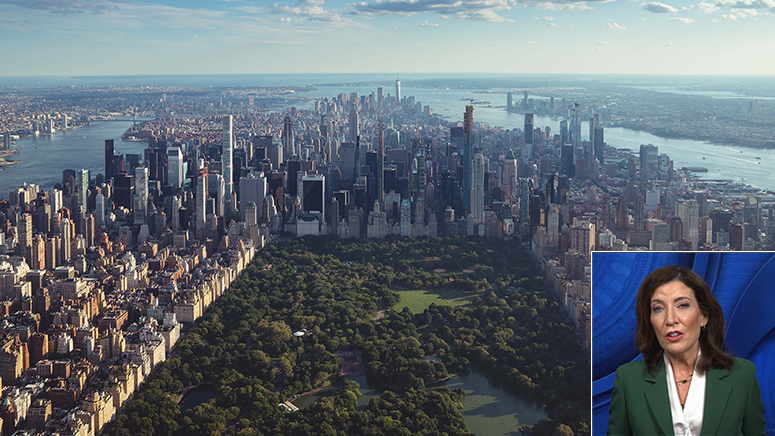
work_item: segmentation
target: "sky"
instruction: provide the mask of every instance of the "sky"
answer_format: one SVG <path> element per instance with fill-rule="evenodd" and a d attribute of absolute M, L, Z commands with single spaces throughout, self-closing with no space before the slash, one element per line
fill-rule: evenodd
<path fill-rule="evenodd" d="M 775 75 L 775 0 L 628 1 L 514 0 L 0 0 L 0 76 L 71 76 L 100 75 L 417 72 L 468 72 L 574 74 L 678 74 Z"/>

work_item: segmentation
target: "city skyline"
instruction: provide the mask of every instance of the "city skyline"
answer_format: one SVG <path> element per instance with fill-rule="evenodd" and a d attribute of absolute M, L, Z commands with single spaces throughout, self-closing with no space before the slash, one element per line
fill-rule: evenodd
<path fill-rule="evenodd" d="M 1 45 L 0 57 L 6 60 L 1 76 L 181 74 L 226 74 L 332 72 L 449 72 L 626 74 L 769 74 L 775 70 L 774 41 L 762 37 L 770 27 L 775 4 L 766 0 L 666 1 L 525 1 L 499 0 L 450 2 L 443 0 L 373 0 L 361 2 L 314 0 L 263 2 L 243 0 L 145 1 L 0 0 L 0 38 L 14 43 Z M 466 53 L 465 62 L 461 62 L 460 53 Z"/>

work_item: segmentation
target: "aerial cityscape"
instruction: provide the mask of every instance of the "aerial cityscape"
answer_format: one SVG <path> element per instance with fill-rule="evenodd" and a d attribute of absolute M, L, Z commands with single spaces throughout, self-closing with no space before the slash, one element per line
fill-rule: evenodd
<path fill-rule="evenodd" d="M 775 66 L 770 41 L 752 36 L 766 30 L 773 7 L 769 3 L 729 0 L 672 6 L 658 2 L 369 1 L 357 3 L 315 0 L 266 4 L 255 1 L 0 0 L 0 35 L 19 42 L 1 46 L 0 90 L 0 435 L 534 435 L 591 435 L 601 426 L 592 426 L 592 252 L 775 251 L 775 90 L 768 75 Z M 555 60 L 570 59 L 575 71 Z M 50 54 L 37 56 L 43 43 Z"/>

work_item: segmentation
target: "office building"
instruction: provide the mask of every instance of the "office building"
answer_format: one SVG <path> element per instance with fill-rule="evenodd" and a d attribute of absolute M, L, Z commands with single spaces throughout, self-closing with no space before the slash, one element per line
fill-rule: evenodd
<path fill-rule="evenodd" d="M 225 192 L 225 206 L 226 210 L 231 211 L 234 205 L 231 204 L 232 195 L 234 191 L 232 180 L 234 171 L 233 166 L 234 139 L 233 136 L 233 120 L 231 115 L 226 115 L 222 117 L 222 160 L 223 176 Z"/>
<path fill-rule="evenodd" d="M 184 175 L 183 168 L 183 157 L 181 149 L 176 144 L 167 149 L 167 160 L 168 172 L 167 184 L 175 188 L 182 187 Z"/>

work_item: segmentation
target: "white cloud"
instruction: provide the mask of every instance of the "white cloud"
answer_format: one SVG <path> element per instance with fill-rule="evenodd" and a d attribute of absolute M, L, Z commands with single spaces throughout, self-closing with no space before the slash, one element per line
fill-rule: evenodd
<path fill-rule="evenodd" d="M 552 16 L 545 16 L 543 17 L 533 17 L 537 20 L 552 21 L 554 20 L 554 17 Z"/>
<path fill-rule="evenodd" d="M 737 17 L 735 15 L 729 14 L 723 14 L 722 17 L 729 20 L 737 20 Z"/>
<path fill-rule="evenodd" d="M 695 9 L 703 13 L 710 14 L 718 11 L 719 7 L 711 3 L 701 2 L 699 3 L 691 6 L 692 9 Z"/>
<path fill-rule="evenodd" d="M 276 20 L 275 21 L 279 23 L 291 23 L 292 21 L 290 17 L 283 17 Z"/>
<path fill-rule="evenodd" d="M 21 1 L 13 0 L 0 0 L 0 4 L 7 4 L 29 9 L 34 9 L 47 11 L 53 13 L 69 14 L 78 13 L 85 13 L 100 14 L 111 11 L 120 9 L 112 2 L 99 1 L 65 0 L 25 0 Z"/>
<path fill-rule="evenodd" d="M 573 24 L 569 24 L 564 27 L 575 27 L 575 25 Z"/>
<path fill-rule="evenodd" d="M 426 20 L 422 23 L 418 25 L 421 27 L 439 27 L 439 24 L 435 23 L 431 23 Z"/>
<path fill-rule="evenodd" d="M 712 23 L 717 23 L 720 21 L 717 19 L 712 19 Z"/>
<path fill-rule="evenodd" d="M 549 27 L 556 27 L 556 24 L 554 23 L 550 23 L 546 26 Z"/>
<path fill-rule="evenodd" d="M 718 0 L 717 3 L 720 6 L 727 6 L 735 8 L 758 9 L 775 9 L 775 0 Z"/>
<path fill-rule="evenodd" d="M 669 5 L 658 2 L 650 2 L 648 3 L 642 3 L 641 6 L 644 10 L 654 13 L 664 13 L 673 14 L 678 12 L 678 9 Z"/>
<path fill-rule="evenodd" d="M 666 43 L 665 46 L 668 47 L 675 47 L 675 44 L 671 43 Z"/>
<path fill-rule="evenodd" d="M 239 7 L 236 7 L 232 9 L 253 14 L 258 14 L 267 12 L 265 8 L 261 7 L 253 6 L 243 6 Z"/>
<path fill-rule="evenodd" d="M 611 43 L 607 41 L 606 41 L 599 41 L 598 44 L 601 45 L 606 45 Z"/>
<path fill-rule="evenodd" d="M 343 21 L 340 15 L 325 9 L 313 2 L 309 2 L 305 0 L 302 0 L 294 6 L 280 5 L 279 3 L 275 3 L 273 12 L 282 14 L 295 15 L 311 20 L 329 22 L 339 22 Z"/>
<path fill-rule="evenodd" d="M 670 20 L 668 21 L 680 22 L 685 24 L 689 24 L 694 22 L 695 20 L 691 18 L 679 17 L 675 18 L 668 19 Z"/>
<path fill-rule="evenodd" d="M 587 10 L 592 10 L 593 8 L 586 5 L 585 2 L 562 2 L 542 1 L 528 0 L 526 1 L 521 1 L 520 4 L 532 6 L 538 9 L 553 11 Z"/>
<path fill-rule="evenodd" d="M 607 25 L 607 29 L 609 30 L 622 31 L 626 31 L 627 29 L 626 27 L 618 24 L 619 23 L 613 22 L 609 22 Z"/>
<path fill-rule="evenodd" d="M 753 17 L 754 17 L 760 14 L 757 10 L 753 9 L 733 8 L 730 12 L 736 15 L 740 18 Z"/>
<path fill-rule="evenodd" d="M 432 12 L 440 15 L 453 16 L 458 19 L 497 22 L 511 21 L 496 13 L 495 11 L 512 9 L 509 5 L 509 0 L 375 0 L 371 2 L 362 2 L 346 4 L 344 8 L 354 15 L 387 15 L 410 16 L 425 12 Z"/>

